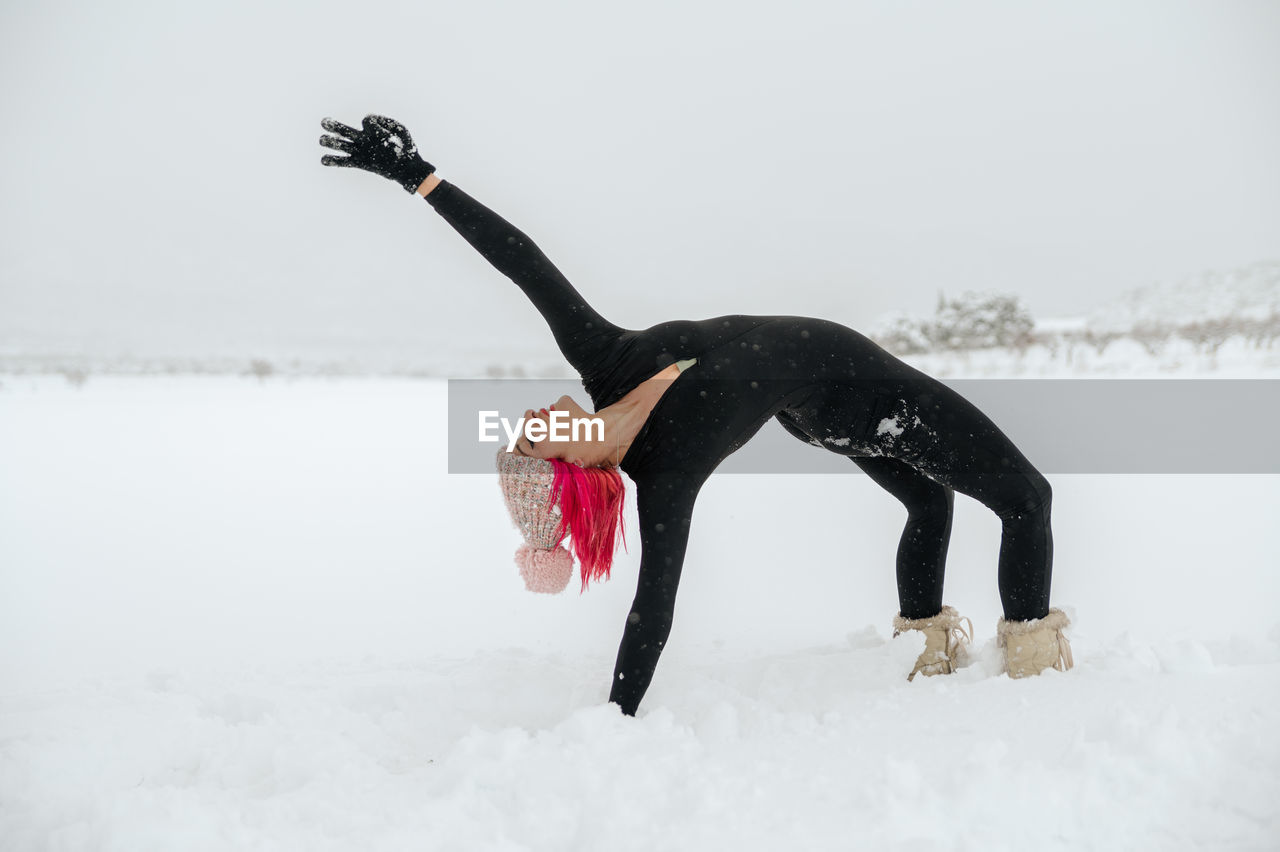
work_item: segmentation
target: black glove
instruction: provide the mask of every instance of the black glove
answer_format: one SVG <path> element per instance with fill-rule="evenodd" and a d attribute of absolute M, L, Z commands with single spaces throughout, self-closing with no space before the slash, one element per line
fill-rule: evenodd
<path fill-rule="evenodd" d="M 325 130 L 337 135 L 320 136 L 320 145 L 345 153 L 350 156 L 323 155 L 321 161 L 324 166 L 353 167 L 369 171 L 395 181 L 411 193 L 416 192 L 424 179 L 435 171 L 435 167 L 421 158 L 407 129 L 395 120 L 380 115 L 368 115 L 362 121 L 363 130 L 357 130 L 327 117 L 320 122 Z"/>

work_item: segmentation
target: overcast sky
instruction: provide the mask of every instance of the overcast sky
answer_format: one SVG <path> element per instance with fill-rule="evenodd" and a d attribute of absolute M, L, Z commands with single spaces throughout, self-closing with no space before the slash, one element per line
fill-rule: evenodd
<path fill-rule="evenodd" d="M 1081 313 L 1129 288 L 1280 256 L 1280 2 L 886 3 L 604 2 L 162 3 L 6 3 L 0 13 L 0 227 L 0 347 L 157 353 L 414 348 L 480 352 L 490 346 L 550 346 L 537 314 L 423 203 L 381 177 L 319 166 L 321 116 L 353 123 L 375 110 L 402 120 L 440 172 L 528 232 L 604 314 L 625 327 L 728 313 L 792 313 L 824 316 L 863 329 L 887 312 L 929 313 L 940 290 L 995 289 L 1019 294 L 1037 317 Z"/>

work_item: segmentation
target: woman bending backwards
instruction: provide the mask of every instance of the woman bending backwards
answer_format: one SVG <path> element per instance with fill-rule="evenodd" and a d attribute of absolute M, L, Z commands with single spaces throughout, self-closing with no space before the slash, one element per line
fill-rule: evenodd
<path fill-rule="evenodd" d="M 1050 484 L 984 414 L 950 388 L 903 363 L 859 333 L 834 322 L 804 317 L 731 315 L 699 321 L 669 321 L 641 331 L 619 327 L 598 314 L 524 233 L 434 173 L 434 167 L 421 159 L 407 129 L 391 119 L 370 114 L 359 130 L 325 118 L 320 144 L 339 153 L 323 156 L 323 165 L 360 168 L 387 177 L 419 195 L 495 267 L 520 287 L 548 324 L 563 355 L 579 374 L 605 430 L 603 439 L 565 443 L 519 440 L 516 453 L 595 466 L 617 465 L 635 481 L 641 550 L 637 592 L 625 625 L 609 698 L 633 715 L 651 681 L 670 628 L 696 497 L 713 470 L 773 417 L 798 439 L 844 456 L 905 505 L 909 513 L 896 556 L 900 610 L 894 631 L 922 630 L 927 644 L 911 675 L 950 673 L 964 650 L 963 618 L 943 603 L 943 581 L 955 490 L 971 496 L 995 512 L 1003 522 L 997 581 L 1004 611 L 997 632 L 1009 676 L 1020 677 L 1071 666 L 1064 613 L 1049 606 L 1052 555 Z M 566 396 L 558 404 L 578 417 L 587 413 Z"/>

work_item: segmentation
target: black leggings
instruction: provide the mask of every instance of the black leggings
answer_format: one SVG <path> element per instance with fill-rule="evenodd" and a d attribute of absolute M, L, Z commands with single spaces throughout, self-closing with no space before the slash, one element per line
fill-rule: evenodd
<path fill-rule="evenodd" d="M 845 456 L 903 503 L 909 513 L 896 556 L 900 614 L 913 619 L 938 614 L 943 604 L 943 580 L 955 489 L 980 501 L 1003 520 L 998 582 L 1006 619 L 1036 619 L 1048 613 L 1052 558 L 1049 483 L 984 414 L 953 390 L 891 356 L 865 336 L 834 322 L 804 317 L 725 316 L 699 321 L 672 321 L 643 330 L 624 329 L 605 320 L 582 297 L 526 235 L 446 181 L 426 197 L 435 210 L 501 272 L 517 284 L 542 314 L 566 359 L 578 371 L 597 411 L 679 359 L 698 359 L 663 394 L 619 466 L 635 481 L 642 551 L 637 590 L 619 651 L 610 698 L 633 715 L 649 685 L 670 630 L 694 505 L 701 486 L 720 463 L 775 417 L 789 433 L 811 444 Z"/>

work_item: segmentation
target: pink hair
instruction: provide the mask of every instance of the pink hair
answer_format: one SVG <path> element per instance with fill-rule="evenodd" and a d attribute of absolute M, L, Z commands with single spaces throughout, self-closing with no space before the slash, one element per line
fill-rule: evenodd
<path fill-rule="evenodd" d="M 580 566 L 583 592 L 591 581 L 609 578 L 618 532 L 625 549 L 625 530 L 621 527 L 625 489 L 621 475 L 616 468 L 584 467 L 557 459 L 549 459 L 554 469 L 554 477 L 551 489 L 551 503 L 560 502 L 561 521 L 557 546 L 567 534 Z"/>

